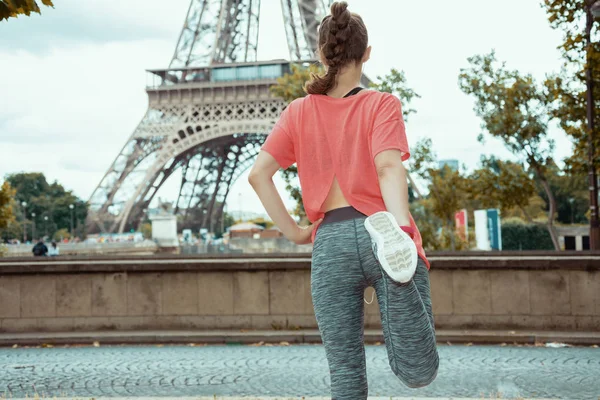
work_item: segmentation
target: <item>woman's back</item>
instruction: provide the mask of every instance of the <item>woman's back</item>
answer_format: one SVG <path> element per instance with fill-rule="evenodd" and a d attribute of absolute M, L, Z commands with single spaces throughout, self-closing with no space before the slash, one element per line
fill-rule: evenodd
<path fill-rule="evenodd" d="M 263 149 L 273 155 L 284 169 L 297 162 L 305 209 L 310 220 L 318 220 L 323 213 L 332 209 L 350 205 L 366 214 L 381 208 L 382 200 L 373 159 L 379 152 L 389 149 L 398 149 L 404 153 L 403 158 L 408 158 L 409 154 L 402 117 L 400 101 L 392 95 L 371 90 L 364 90 L 356 95 L 344 98 L 335 98 L 322 95 L 310 95 L 292 102 L 284 112 L 276 127 L 267 139 Z"/>

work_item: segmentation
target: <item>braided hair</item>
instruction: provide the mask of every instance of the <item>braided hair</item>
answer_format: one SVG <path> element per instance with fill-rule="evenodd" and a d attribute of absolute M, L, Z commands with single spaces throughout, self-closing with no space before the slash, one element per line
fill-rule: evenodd
<path fill-rule="evenodd" d="M 318 46 L 323 62 L 327 67 L 326 73 L 322 76 L 312 74 L 311 81 L 307 82 L 304 89 L 308 94 L 326 94 L 337 85 L 337 77 L 342 67 L 352 62 L 357 64 L 361 62 L 368 45 L 368 36 L 366 27 L 360 15 L 349 12 L 347 1 L 335 2 L 331 5 L 330 14 L 323 18 L 320 25 Z"/>

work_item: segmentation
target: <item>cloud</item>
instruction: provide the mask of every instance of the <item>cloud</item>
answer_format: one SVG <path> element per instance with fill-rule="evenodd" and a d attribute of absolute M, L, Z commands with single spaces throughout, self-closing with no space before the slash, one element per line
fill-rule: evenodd
<path fill-rule="evenodd" d="M 172 44 L 166 41 L 148 40 L 128 42 L 89 44 L 65 48 L 56 48 L 45 54 L 33 54 L 28 52 L 8 53 L 0 52 L 0 76 L 10 78 L 0 80 L 0 175 L 17 171 L 39 171 L 49 174 L 49 179 L 57 179 L 86 199 L 100 180 L 145 113 L 147 107 L 145 67 L 163 65 L 172 51 Z"/>
<path fill-rule="evenodd" d="M 23 16 L 0 23 L 0 50 L 7 52 L 29 51 L 38 54 L 44 54 L 56 47 L 69 47 L 83 43 L 105 43 L 117 41 L 126 41 L 168 39 L 174 44 L 182 26 L 189 0 L 171 0 L 167 3 L 154 1 L 136 0 L 119 1 L 91 0 L 80 1 L 72 0 L 60 0 L 55 2 L 55 8 L 41 7 L 42 15 L 33 14 L 29 17 Z"/>

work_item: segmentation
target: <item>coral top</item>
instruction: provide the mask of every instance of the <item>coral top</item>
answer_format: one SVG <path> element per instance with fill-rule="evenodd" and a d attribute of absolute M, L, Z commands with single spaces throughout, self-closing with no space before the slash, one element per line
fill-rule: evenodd
<path fill-rule="evenodd" d="M 393 95 L 372 90 L 364 90 L 356 95 L 343 98 L 334 98 L 324 95 L 311 95 L 294 100 L 285 109 L 261 149 L 271 154 L 283 169 L 297 163 L 304 207 L 309 220 L 313 222 L 325 216 L 322 207 L 336 176 L 343 194 L 350 205 L 367 216 L 386 209 L 380 189 L 374 159 L 377 154 L 387 149 L 397 149 L 403 153 L 402 160 L 408 159 L 410 155 L 405 130 L 400 100 Z M 410 215 L 411 225 L 415 232 L 414 239 L 419 255 L 430 268 L 422 246 L 422 239 L 414 220 Z M 315 227 L 312 238 L 313 242 L 318 227 Z"/>

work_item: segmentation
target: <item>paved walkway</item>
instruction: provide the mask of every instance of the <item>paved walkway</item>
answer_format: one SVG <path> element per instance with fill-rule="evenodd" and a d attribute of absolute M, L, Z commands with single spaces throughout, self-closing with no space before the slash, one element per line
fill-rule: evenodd
<path fill-rule="evenodd" d="M 90 344 L 96 341 L 105 344 L 153 344 L 160 343 L 183 344 L 187 343 L 240 344 L 249 344 L 262 341 L 266 342 L 277 343 L 284 341 L 291 343 L 321 343 L 321 335 L 317 329 L 286 330 L 200 330 L 162 331 L 158 330 L 130 331 L 53 332 L 9 333 L 0 333 L 0 346 L 25 345 L 35 345 L 47 343 L 54 344 Z M 558 342 L 576 345 L 600 345 L 600 332 L 548 331 L 483 330 L 454 330 L 440 329 L 435 331 L 438 343 L 507 344 L 517 343 L 528 344 Z M 364 333 L 365 343 L 372 344 L 385 341 L 381 329 L 365 329 Z"/>
<path fill-rule="evenodd" d="M 287 346 L 210 345 L 206 346 L 118 346 L 31 348 L 0 348 L 0 393 L 9 398 L 22 398 L 37 393 L 43 396 L 69 397 L 200 396 L 250 396 L 327 397 L 329 393 L 329 374 L 324 349 L 321 345 L 304 344 Z M 439 349 L 441 360 L 440 370 L 437 380 L 427 388 L 412 390 L 403 386 L 390 370 L 385 347 L 368 345 L 366 351 L 370 395 L 374 397 L 457 398 L 489 398 L 501 394 L 503 399 L 522 397 L 529 398 L 592 399 L 597 400 L 600 396 L 600 349 L 587 347 L 557 348 L 536 347 L 440 345 Z"/>
<path fill-rule="evenodd" d="M 97 400 L 101 399 L 112 400 L 330 400 L 330 397 L 308 397 L 302 396 L 298 397 L 264 396 L 259 397 L 249 396 L 240 397 L 222 396 L 210 396 L 208 397 L 202 396 L 196 397 L 104 397 L 106 398 L 98 397 L 89 400 Z M 427 398 L 419 397 L 389 397 L 391 396 L 379 397 L 369 396 L 369 400 L 482 400 L 482 398 L 462 398 L 454 397 L 450 398 L 446 397 Z M 73 398 L 67 397 L 64 398 L 54 397 L 50 400 L 73 400 Z M 10 400 L 33 400 L 30 398 L 26 398 L 22 399 L 18 398 L 13 398 Z M 555 400 L 553 399 L 545 399 L 537 398 L 534 400 Z M 521 397 L 515 400 L 530 400 Z M 509 400 L 511 399 L 503 398 L 500 400 Z"/>

